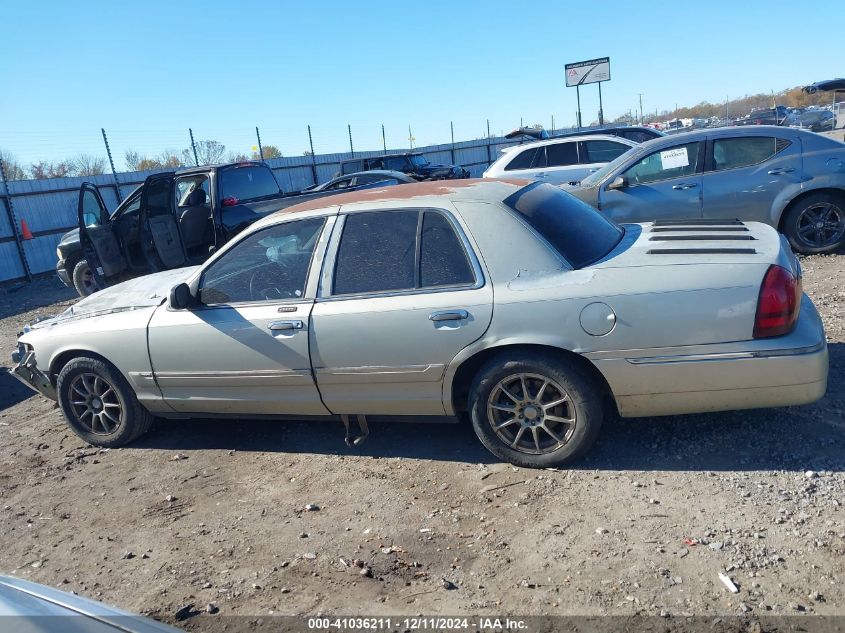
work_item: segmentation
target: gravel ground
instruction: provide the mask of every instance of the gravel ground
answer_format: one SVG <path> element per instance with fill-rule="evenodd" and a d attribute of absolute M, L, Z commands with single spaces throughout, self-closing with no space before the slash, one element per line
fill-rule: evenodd
<path fill-rule="evenodd" d="M 496 462 L 479 444 L 468 426 L 437 424 L 375 424 L 370 440 L 357 451 L 345 448 L 340 424 L 200 421 L 160 423 L 132 447 L 101 451 L 86 445 L 67 429 L 57 408 L 0 374 L 0 571 L 61 588 L 176 624 L 178 609 L 191 604 L 190 616 L 177 624 L 190 630 L 203 630 L 223 615 L 312 614 L 470 614 L 651 615 L 758 616 L 805 613 L 845 615 L 845 422 L 843 412 L 845 257 L 835 255 L 804 258 L 805 288 L 822 312 L 831 345 L 830 386 L 824 400 L 806 407 L 609 422 L 589 458 L 566 471 L 531 471 Z M 16 292 L 0 293 L 0 358 L 8 359 L 21 326 L 39 315 L 61 311 L 74 297 L 54 279 L 42 279 Z M 719 582 L 718 573 L 727 572 L 740 591 L 733 595 Z M 217 605 L 218 614 L 206 613 L 208 603 Z"/>

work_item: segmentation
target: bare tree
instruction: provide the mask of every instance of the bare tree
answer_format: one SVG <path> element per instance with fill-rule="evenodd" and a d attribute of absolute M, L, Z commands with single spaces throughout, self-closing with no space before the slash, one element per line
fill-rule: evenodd
<path fill-rule="evenodd" d="M 233 163 L 247 161 L 251 159 L 245 154 L 241 153 L 229 152 L 226 157 L 226 162 Z M 255 153 L 253 153 L 253 159 L 255 159 Z"/>
<path fill-rule="evenodd" d="M 26 173 L 17 160 L 10 152 L 0 149 L 0 160 L 2 160 L 7 181 L 22 180 L 26 178 Z"/>
<path fill-rule="evenodd" d="M 32 179 L 38 179 L 55 178 L 71 176 L 74 172 L 72 164 L 66 160 L 54 162 L 42 160 L 31 164 L 29 169 Z"/>
<path fill-rule="evenodd" d="M 222 161 L 225 155 L 226 147 L 221 143 L 214 140 L 203 140 L 195 142 L 196 154 L 200 165 L 208 165 L 218 163 Z"/>
<path fill-rule="evenodd" d="M 88 154 L 81 154 L 71 161 L 74 173 L 78 176 L 88 176 L 101 175 L 105 173 L 106 162 L 104 158 Z"/>
<path fill-rule="evenodd" d="M 124 161 L 128 170 L 131 171 L 140 171 L 139 165 L 144 158 L 137 152 L 133 150 L 126 150 L 124 157 Z"/>
<path fill-rule="evenodd" d="M 176 168 L 184 166 L 186 163 L 184 159 L 184 152 L 180 153 L 178 150 L 166 149 L 156 159 L 159 168 Z"/>

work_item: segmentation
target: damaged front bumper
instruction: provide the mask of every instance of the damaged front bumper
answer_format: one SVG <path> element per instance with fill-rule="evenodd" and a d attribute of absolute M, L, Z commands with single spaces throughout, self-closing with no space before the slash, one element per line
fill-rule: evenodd
<path fill-rule="evenodd" d="M 37 368 L 34 351 L 25 349 L 21 346 L 18 352 L 12 353 L 12 358 L 16 365 L 12 369 L 8 370 L 13 376 L 26 385 L 48 398 L 55 401 L 57 398 L 56 390 L 48 376 Z"/>

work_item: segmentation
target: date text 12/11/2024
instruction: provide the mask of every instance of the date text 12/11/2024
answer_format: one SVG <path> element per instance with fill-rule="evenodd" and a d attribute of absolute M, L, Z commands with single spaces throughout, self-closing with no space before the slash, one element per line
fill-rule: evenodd
<path fill-rule="evenodd" d="M 447 630 L 459 630 L 508 631 L 525 630 L 528 626 L 524 620 L 508 618 L 488 617 L 475 618 L 457 617 L 432 617 L 418 616 L 402 618 L 378 617 L 308 618 L 307 625 L 309 630 L 343 631 L 348 630 L 388 630 L 398 626 L 407 631 L 422 630 L 438 631 Z"/>

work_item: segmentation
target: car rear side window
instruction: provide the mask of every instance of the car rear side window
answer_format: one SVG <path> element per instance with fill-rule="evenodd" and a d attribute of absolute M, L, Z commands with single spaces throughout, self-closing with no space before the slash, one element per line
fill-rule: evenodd
<path fill-rule="evenodd" d="M 221 184 L 220 185 L 221 197 L 224 201 L 228 199 L 234 199 L 234 202 L 252 200 L 280 195 L 281 191 L 270 169 L 262 165 L 249 165 L 232 167 L 221 170 L 220 175 Z"/>
<path fill-rule="evenodd" d="M 347 216 L 338 250 L 332 291 L 334 295 L 374 293 L 474 284 L 475 276 L 470 260 L 461 240 L 449 220 L 438 211 L 410 209 L 406 210 L 354 213 Z"/>
<path fill-rule="evenodd" d="M 654 131 L 636 130 L 623 130 L 617 134 L 622 137 L 637 143 L 643 143 L 647 141 L 661 136 L 658 132 Z"/>
<path fill-rule="evenodd" d="M 770 158 L 783 149 L 788 143 L 774 137 L 753 136 L 717 139 L 713 143 L 713 170 L 718 171 L 743 167 L 758 164 Z"/>
<path fill-rule="evenodd" d="M 535 147 L 526 149 L 521 151 L 517 150 L 512 151 L 519 152 L 510 161 L 505 168 L 506 171 L 534 168 L 540 166 L 545 166 L 545 147 Z"/>
<path fill-rule="evenodd" d="M 547 155 L 547 167 L 576 165 L 578 162 L 577 142 L 564 142 L 549 145 L 546 147 Z"/>
<path fill-rule="evenodd" d="M 591 164 L 592 163 L 608 163 L 627 151 L 630 148 L 622 143 L 606 140 L 591 140 L 581 142 L 581 163 Z"/>
<path fill-rule="evenodd" d="M 624 232 L 618 225 L 590 206 L 558 188 L 544 183 L 535 183 L 521 189 L 504 200 L 505 204 L 515 211 L 539 233 L 575 268 L 581 268 L 599 260 L 613 250 L 623 237 Z"/>
<path fill-rule="evenodd" d="M 351 214 L 347 216 L 338 252 L 334 277 L 333 294 L 355 294 L 410 289 L 415 288 L 415 265 L 417 230 L 419 218 L 419 210 L 368 212 Z"/>
<path fill-rule="evenodd" d="M 424 288 L 431 287 L 470 284 L 474 283 L 474 274 L 465 250 L 449 221 L 441 213 L 426 211 L 423 217 L 420 252 L 420 278 L 419 285 Z"/>

